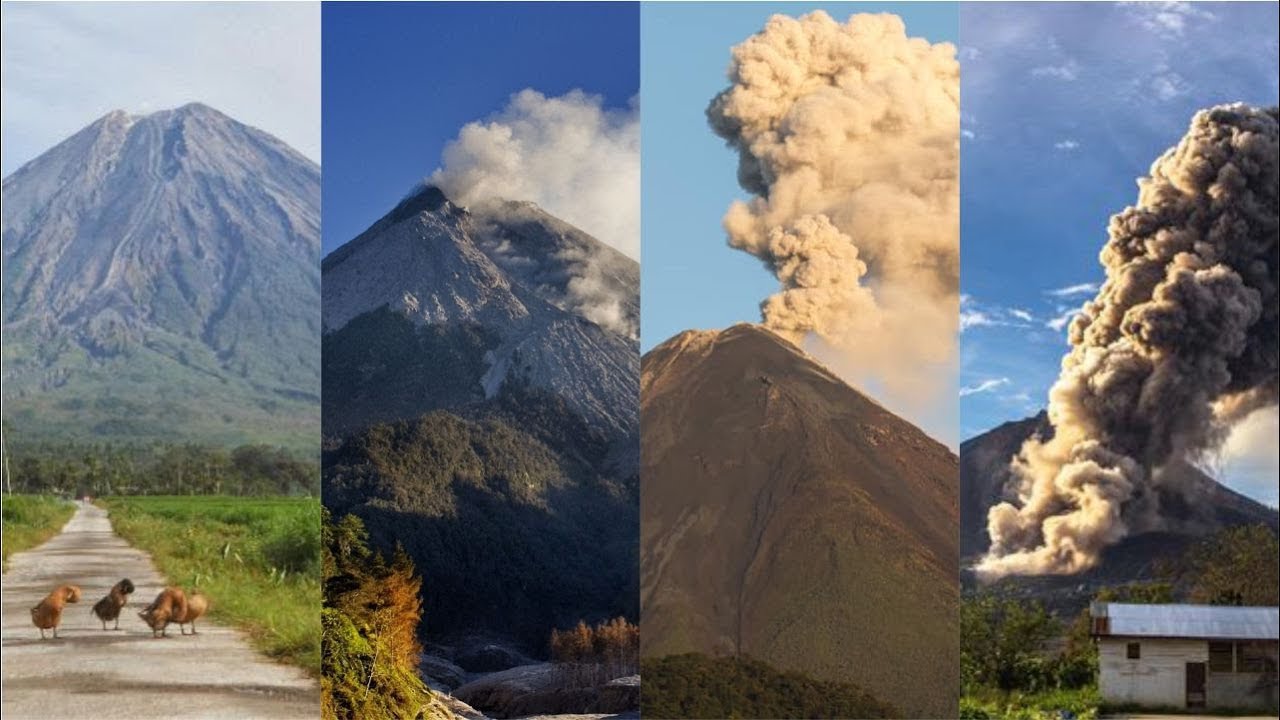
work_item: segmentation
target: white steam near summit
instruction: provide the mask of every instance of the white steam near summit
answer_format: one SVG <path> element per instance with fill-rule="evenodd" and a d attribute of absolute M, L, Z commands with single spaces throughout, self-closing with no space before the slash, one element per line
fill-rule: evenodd
<path fill-rule="evenodd" d="M 632 258 L 640 258 L 640 132 L 638 104 L 622 110 L 605 108 L 601 97 L 576 90 L 559 97 L 548 97 L 530 88 L 515 94 L 503 110 L 483 121 L 468 123 L 444 149 L 442 165 L 428 179 L 451 199 L 481 213 L 486 200 L 530 201 Z"/>

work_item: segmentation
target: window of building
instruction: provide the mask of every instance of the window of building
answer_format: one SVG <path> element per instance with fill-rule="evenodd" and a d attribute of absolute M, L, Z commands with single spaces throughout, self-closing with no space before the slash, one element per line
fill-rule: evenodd
<path fill-rule="evenodd" d="M 1267 665 L 1267 654 L 1265 644 L 1260 642 L 1238 642 L 1236 646 L 1236 672 L 1258 673 L 1265 672 Z"/>
<path fill-rule="evenodd" d="M 1221 672 L 1228 673 L 1234 670 L 1233 664 L 1234 648 L 1232 642 L 1209 642 L 1208 660 L 1209 670 L 1212 672 Z"/>
<path fill-rule="evenodd" d="M 1132 660 L 1141 659 L 1141 652 L 1140 643 L 1136 642 L 1131 642 L 1127 644 L 1127 658 Z"/>

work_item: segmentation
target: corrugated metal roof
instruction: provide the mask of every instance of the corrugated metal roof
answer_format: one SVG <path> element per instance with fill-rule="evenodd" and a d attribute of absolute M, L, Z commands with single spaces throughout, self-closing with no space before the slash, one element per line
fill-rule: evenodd
<path fill-rule="evenodd" d="M 1280 640 L 1280 607 L 1245 607 L 1178 604 L 1135 604 L 1096 602 L 1091 605 L 1091 614 L 1096 618 L 1107 618 L 1103 634 L 1115 636 L 1257 640 Z"/>

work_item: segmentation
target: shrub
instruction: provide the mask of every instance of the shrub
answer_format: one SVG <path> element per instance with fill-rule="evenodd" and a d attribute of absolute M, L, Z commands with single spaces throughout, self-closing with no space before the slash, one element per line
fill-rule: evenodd
<path fill-rule="evenodd" d="M 293 514 L 277 524 L 263 542 L 262 547 L 263 556 L 271 566 L 291 573 L 312 573 L 318 569 L 321 549 L 321 533 L 319 517 L 315 507 L 304 510 Z"/>

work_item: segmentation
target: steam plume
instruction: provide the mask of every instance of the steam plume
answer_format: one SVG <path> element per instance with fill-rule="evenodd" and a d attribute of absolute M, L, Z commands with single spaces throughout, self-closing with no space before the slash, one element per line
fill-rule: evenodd
<path fill-rule="evenodd" d="M 454 201 L 471 207 L 498 199 L 532 202 L 633 258 L 639 258 L 640 198 L 640 139 L 638 106 L 621 112 L 604 108 L 602 98 L 576 90 L 559 97 L 547 97 L 529 88 L 514 95 L 506 108 L 485 122 L 469 122 L 443 150 L 443 164 L 429 179 Z"/>
<path fill-rule="evenodd" d="M 739 153 L 738 182 L 757 198 L 733 204 L 723 220 L 730 245 L 759 257 L 780 281 L 781 290 L 760 305 L 765 325 L 799 345 L 807 339 L 845 372 L 882 383 L 890 397 L 914 395 L 936 399 L 937 368 L 950 367 L 955 348 L 958 305 L 958 245 L 959 69 L 953 45 L 907 37 L 902 20 L 895 15 L 855 15 L 842 25 L 820 10 L 798 19 L 774 15 L 761 32 L 733 48 L 728 87 L 714 99 L 706 112 L 712 128 Z"/>
<path fill-rule="evenodd" d="M 1278 249 L 1277 110 L 1235 104 L 1197 112 L 1185 137 L 1153 164 L 1149 176 L 1140 180 L 1138 203 L 1111 218 L 1108 241 L 1100 256 L 1107 280 L 1070 326 L 1070 351 L 1049 397 L 1053 437 L 1029 439 L 1011 465 L 1018 503 L 1003 503 L 990 510 L 988 528 L 993 545 L 977 570 L 989 578 L 1010 574 L 1070 574 L 1092 567 L 1102 550 L 1132 532 L 1160 526 L 1160 492 L 1178 490 L 1172 462 L 1197 458 L 1218 448 L 1233 424 L 1258 409 L 1277 405 L 1278 378 Z"/>

